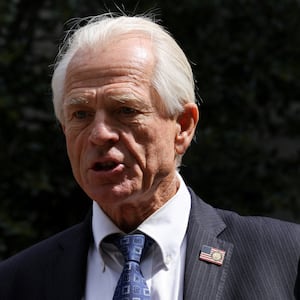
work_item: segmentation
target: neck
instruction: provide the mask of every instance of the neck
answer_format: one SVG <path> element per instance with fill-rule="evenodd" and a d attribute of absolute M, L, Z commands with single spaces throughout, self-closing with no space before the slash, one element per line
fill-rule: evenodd
<path fill-rule="evenodd" d="M 150 197 L 144 197 L 139 199 L 139 201 L 131 201 L 122 203 L 117 209 L 115 207 L 114 211 L 105 212 L 110 218 L 123 232 L 128 233 L 134 231 L 139 225 L 156 211 L 161 208 L 164 204 L 174 196 L 179 188 L 180 184 L 179 180 L 176 175 L 167 185 L 163 184 L 159 188 L 159 194 L 158 192 L 154 194 Z"/>

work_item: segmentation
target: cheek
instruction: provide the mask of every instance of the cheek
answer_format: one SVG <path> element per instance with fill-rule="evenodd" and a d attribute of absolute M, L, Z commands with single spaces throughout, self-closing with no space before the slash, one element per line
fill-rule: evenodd
<path fill-rule="evenodd" d="M 80 163 L 80 154 L 82 151 L 83 143 L 83 139 L 82 135 L 76 135 L 69 131 L 66 131 L 65 135 L 66 137 L 66 143 L 68 156 L 70 160 L 72 167 L 73 168 Z"/>
<path fill-rule="evenodd" d="M 172 126 L 170 131 L 167 125 L 162 125 L 160 126 L 153 126 L 151 131 L 144 135 L 144 140 L 141 141 L 141 147 L 143 147 L 145 155 L 145 161 L 148 168 L 153 169 L 161 169 L 168 168 L 173 165 L 175 155 L 174 136 Z"/>

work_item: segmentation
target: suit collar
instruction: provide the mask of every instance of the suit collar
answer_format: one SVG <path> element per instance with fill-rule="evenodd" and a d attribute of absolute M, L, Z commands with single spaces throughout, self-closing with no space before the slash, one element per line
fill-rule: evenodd
<path fill-rule="evenodd" d="M 214 208 L 204 202 L 194 194 L 193 190 L 190 190 L 192 202 L 192 206 L 187 233 L 187 245 L 186 258 L 185 275 L 184 298 L 187 299 L 220 299 L 228 272 L 229 264 L 233 249 L 233 245 L 219 238 L 219 236 L 226 228 L 225 224 Z M 221 267 L 214 264 L 199 260 L 199 254 L 203 245 L 207 245 L 219 249 L 226 251 L 225 258 Z"/>
<path fill-rule="evenodd" d="M 47 292 L 48 299 L 66 300 L 69 299 L 81 299 L 84 294 L 85 281 L 86 277 L 86 268 L 89 245 L 90 245 L 92 239 L 91 228 L 91 213 L 89 213 L 84 222 L 70 229 L 64 234 L 62 234 L 58 240 L 56 253 L 53 253 L 53 259 L 52 264 L 48 267 L 50 268 L 49 277 L 47 281 L 48 286 L 47 288 L 48 294 Z"/>
<path fill-rule="evenodd" d="M 199 198 L 190 189 L 192 207 L 189 219 L 189 223 L 187 231 L 187 243 L 185 272 L 184 295 L 184 299 L 220 299 L 228 272 L 230 260 L 233 249 L 233 245 L 219 238 L 219 236 L 227 227 L 214 208 L 204 202 Z M 83 223 L 72 228 L 66 233 L 61 234 L 58 240 L 56 251 L 52 256 L 53 258 L 52 262 L 48 267 L 47 294 L 48 299 L 66 300 L 69 299 L 80 300 L 84 294 L 85 281 L 86 277 L 86 268 L 89 246 L 92 241 L 91 222 L 91 213 L 89 213 L 86 219 Z M 223 265 L 219 266 L 199 260 L 199 253 L 203 245 L 206 245 L 227 251 Z"/>

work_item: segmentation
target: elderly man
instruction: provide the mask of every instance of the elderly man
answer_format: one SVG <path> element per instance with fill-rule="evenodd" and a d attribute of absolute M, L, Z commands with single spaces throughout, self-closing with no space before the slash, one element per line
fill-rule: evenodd
<path fill-rule="evenodd" d="M 183 155 L 191 143 L 198 120 L 198 110 L 195 101 L 193 74 L 185 55 L 170 35 L 158 25 L 146 17 L 133 17 L 104 15 L 91 19 L 88 24 L 75 31 L 67 40 L 59 55 L 52 81 L 53 97 L 55 112 L 66 136 L 67 150 L 75 179 L 93 202 L 92 211 L 84 222 L 28 249 L 0 264 L 0 299 L 65 299 L 145 299 L 160 300 L 188 299 L 300 299 L 298 267 L 300 254 L 300 225 L 258 217 L 242 217 L 234 213 L 213 208 L 201 200 L 186 185 L 177 171 Z"/>

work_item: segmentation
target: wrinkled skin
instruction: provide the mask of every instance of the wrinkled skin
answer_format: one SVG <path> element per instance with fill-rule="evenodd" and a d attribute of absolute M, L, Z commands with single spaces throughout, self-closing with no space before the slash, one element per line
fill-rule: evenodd
<path fill-rule="evenodd" d="M 68 66 L 64 93 L 64 114 L 63 127 L 66 138 L 68 154 L 75 179 L 90 198 L 94 200 L 120 229 L 126 232 L 130 232 L 175 194 L 179 185 L 176 175 L 176 155 L 184 153 L 189 145 L 192 138 L 198 118 L 198 113 L 196 105 L 191 103 L 185 105 L 183 113 L 175 117 L 168 117 L 162 108 L 161 99 L 151 85 L 151 80 L 155 65 L 151 42 L 148 38 L 137 34 L 127 34 L 111 41 L 101 48 L 78 50 Z"/>

